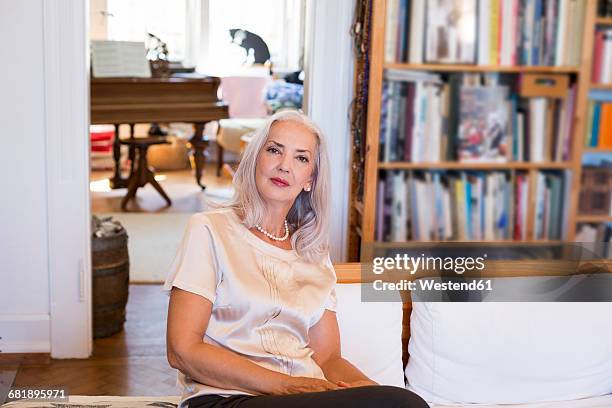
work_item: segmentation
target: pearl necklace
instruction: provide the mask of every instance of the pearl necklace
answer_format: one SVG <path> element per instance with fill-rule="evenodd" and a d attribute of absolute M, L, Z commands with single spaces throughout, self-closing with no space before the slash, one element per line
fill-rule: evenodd
<path fill-rule="evenodd" d="M 285 234 L 281 237 L 279 237 L 275 235 L 270 233 L 264 229 L 258 224 L 255 225 L 255 228 L 266 236 L 272 240 L 277 241 L 282 241 L 286 240 L 289 236 L 289 229 L 287 221 L 285 219 L 284 224 Z"/>

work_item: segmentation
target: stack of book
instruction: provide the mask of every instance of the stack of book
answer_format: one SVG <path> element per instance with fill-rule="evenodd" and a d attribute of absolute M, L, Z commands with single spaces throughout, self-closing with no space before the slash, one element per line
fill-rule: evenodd
<path fill-rule="evenodd" d="M 462 172 L 428 171 L 420 172 L 388 171 L 381 174 L 377 193 L 376 240 L 382 242 L 402 242 L 408 240 L 431 241 L 439 240 L 480 241 L 520 239 L 560 239 L 563 234 L 562 227 L 565 214 L 563 204 L 567 197 L 569 183 L 564 182 L 564 174 L 538 173 L 536 196 L 535 228 L 532 236 L 528 236 L 527 225 L 529 180 L 526 174 L 520 173 L 515 176 L 506 172 Z"/>
<path fill-rule="evenodd" d="M 383 85 L 380 130 L 380 160 L 384 162 L 405 161 L 416 163 L 423 162 L 440 162 L 458 160 L 462 162 L 555 161 L 566 161 L 570 159 L 570 148 L 576 87 L 568 88 L 566 98 L 558 99 L 540 97 L 530 98 L 520 98 L 518 94 L 511 92 L 512 86 L 482 79 L 479 74 L 451 73 L 444 82 L 439 75 L 419 72 L 393 70 L 386 70 L 386 79 Z"/>
<path fill-rule="evenodd" d="M 557 162 L 570 160 L 571 137 L 574 123 L 574 109 L 576 94 L 575 86 L 568 90 L 567 96 L 564 100 L 539 97 L 520 100 L 519 107 L 513 117 L 517 124 L 514 147 L 516 161 L 529 161 L 534 162 L 553 161 Z"/>
<path fill-rule="evenodd" d="M 428 7 L 427 0 L 388 0 L 386 15 L 385 59 L 389 62 L 430 63 L 455 63 L 510 66 L 515 65 L 578 66 L 581 54 L 581 43 L 586 5 L 585 0 L 438 0 L 435 7 Z"/>
<path fill-rule="evenodd" d="M 589 102 L 587 116 L 587 121 L 588 127 L 586 133 L 586 147 L 605 149 L 612 149 L 612 91 L 594 90 L 589 93 Z"/>
<path fill-rule="evenodd" d="M 534 239 L 561 239 L 562 235 L 563 217 L 563 203 L 567 201 L 567 191 L 564 191 L 564 175 L 550 172 L 538 172 L 537 177 L 535 216 Z"/>
<path fill-rule="evenodd" d="M 608 29 L 596 29 L 593 57 L 592 78 L 592 82 L 606 84 L 612 83 L 612 29 L 608 28 Z"/>
<path fill-rule="evenodd" d="M 439 162 L 445 160 L 448 155 L 448 125 L 445 121 L 448 109 L 448 87 L 444 86 L 439 76 L 425 73 L 410 71 L 395 71 L 391 70 L 386 73 L 386 80 L 383 85 L 380 130 L 380 145 L 381 161 Z"/>

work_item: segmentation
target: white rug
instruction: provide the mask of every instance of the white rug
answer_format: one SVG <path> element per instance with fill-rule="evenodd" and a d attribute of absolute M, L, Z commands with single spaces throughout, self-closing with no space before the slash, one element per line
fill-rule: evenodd
<path fill-rule="evenodd" d="M 157 283 L 164 282 L 168 268 L 182 239 L 188 220 L 192 213 L 164 213 L 160 214 L 134 213 L 104 213 L 106 214 L 95 214 L 102 217 L 110 216 L 121 223 L 128 233 L 128 248 L 130 260 L 130 282 L 138 282 Z"/>

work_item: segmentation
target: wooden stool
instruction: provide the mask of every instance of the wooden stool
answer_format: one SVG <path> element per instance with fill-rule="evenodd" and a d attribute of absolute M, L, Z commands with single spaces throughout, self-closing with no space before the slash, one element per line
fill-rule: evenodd
<path fill-rule="evenodd" d="M 128 180 L 127 185 L 128 190 L 126 195 L 122 200 L 121 207 L 124 211 L 129 200 L 135 197 L 137 189 L 144 186 L 149 182 L 160 193 L 170 207 L 171 200 L 158 182 L 154 178 L 155 175 L 151 168 L 148 167 L 147 154 L 148 148 L 153 145 L 160 144 L 170 144 L 164 138 L 156 137 L 146 137 L 144 138 L 132 138 L 121 140 L 121 144 L 127 145 L 137 153 L 138 157 L 138 164 L 134 171 L 132 171 Z"/>

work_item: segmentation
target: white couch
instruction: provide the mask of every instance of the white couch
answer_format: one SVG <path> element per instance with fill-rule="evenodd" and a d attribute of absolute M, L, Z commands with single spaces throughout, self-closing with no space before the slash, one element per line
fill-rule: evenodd
<path fill-rule="evenodd" d="M 336 265 L 339 284 L 337 290 L 338 303 L 337 310 L 343 356 L 379 383 L 404 387 L 407 375 L 408 387 L 423 396 L 432 407 L 527 408 L 612 408 L 612 303 L 414 303 L 411 307 L 398 302 L 362 302 L 359 264 Z M 96 397 L 74 396 L 69 401 L 75 404 L 100 404 L 115 408 L 157 406 L 171 406 L 179 402 L 180 397 L 126 397 L 108 396 Z M 53 407 L 52 404 L 16 402 L 5 405 L 11 408 Z M 408 331 L 410 335 L 408 366 L 404 369 L 402 355 L 405 349 Z M 410 330 L 405 326 L 410 318 Z"/>

